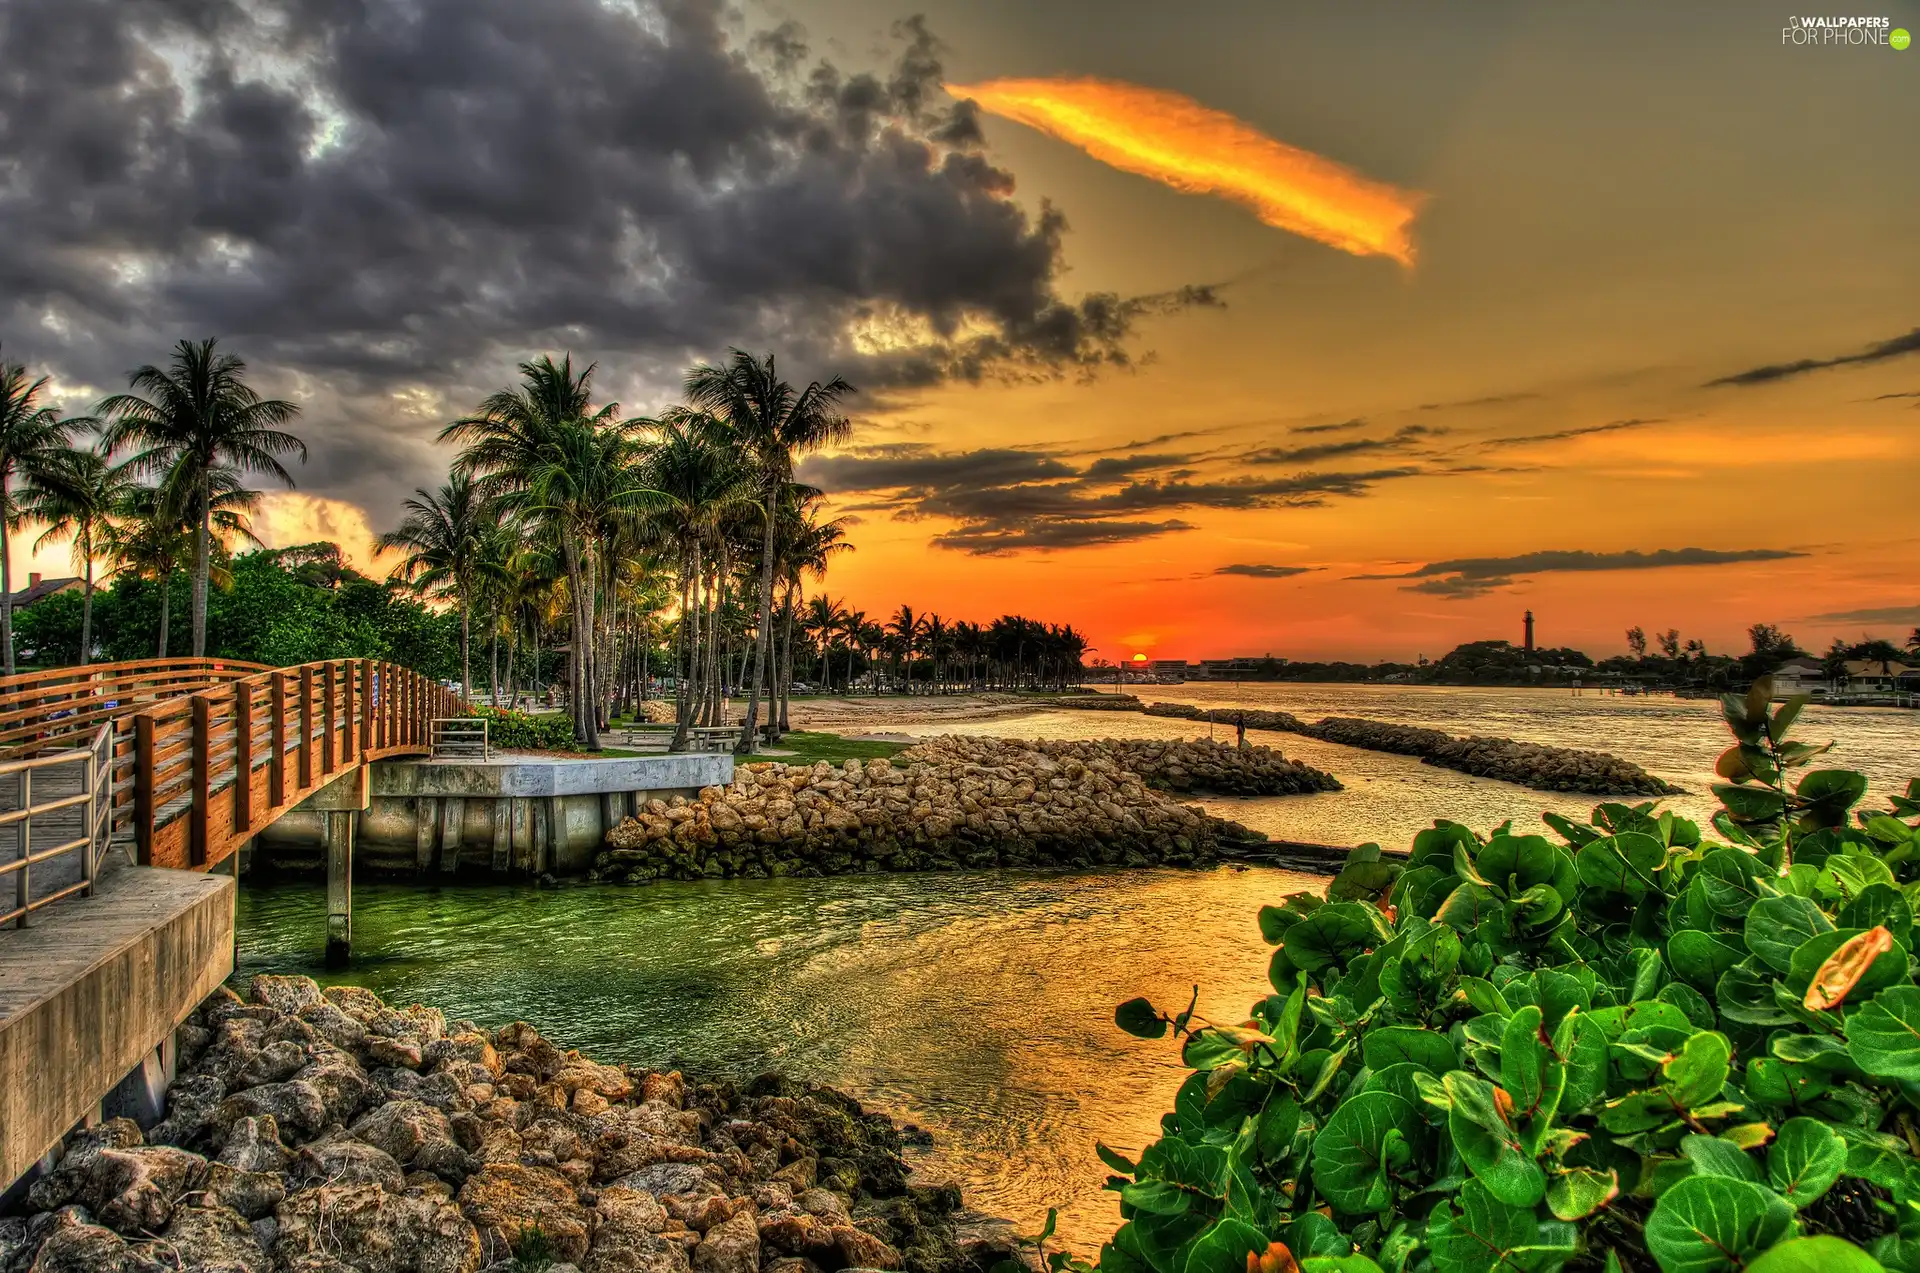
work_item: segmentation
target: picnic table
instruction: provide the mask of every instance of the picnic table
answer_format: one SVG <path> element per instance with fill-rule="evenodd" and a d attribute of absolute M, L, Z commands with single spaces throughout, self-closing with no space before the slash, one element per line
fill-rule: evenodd
<path fill-rule="evenodd" d="M 620 727 L 612 731 L 619 747 L 632 750 L 668 752 L 676 727 L 671 724 L 639 723 Z M 741 731 L 739 726 L 693 726 L 688 731 L 688 750 L 699 752 L 730 752 L 737 743 Z"/>

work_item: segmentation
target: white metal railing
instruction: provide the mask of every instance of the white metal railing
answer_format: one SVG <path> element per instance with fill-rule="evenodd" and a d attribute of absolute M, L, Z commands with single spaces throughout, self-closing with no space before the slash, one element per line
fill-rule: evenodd
<path fill-rule="evenodd" d="M 10 922 L 26 928 L 32 913 L 74 894 L 91 895 L 109 842 L 113 801 L 113 725 L 101 724 L 89 744 L 35 756 L 0 761 L 0 856 L 11 847 L 11 857 L 0 861 L 0 877 L 14 876 L 13 906 L 0 914 L 0 925 Z M 33 888 L 33 868 L 59 872 L 52 886 L 36 898 Z M 49 847 L 36 847 L 35 822 L 61 840 Z M 47 864 L 71 858 L 58 869 Z"/>
<path fill-rule="evenodd" d="M 430 726 L 431 754 L 434 759 L 473 759 L 486 760 L 490 757 L 489 722 L 483 717 L 468 718 L 433 718 Z"/>

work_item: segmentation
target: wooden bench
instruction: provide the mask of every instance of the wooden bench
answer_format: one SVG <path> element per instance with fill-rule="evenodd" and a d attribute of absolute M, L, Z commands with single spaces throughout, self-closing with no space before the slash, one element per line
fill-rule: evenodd
<path fill-rule="evenodd" d="M 616 746 L 632 750 L 664 753 L 670 750 L 675 728 L 672 724 L 648 724 L 626 725 L 613 731 Z M 689 751 L 698 752 L 721 752 L 733 750 L 741 730 L 736 726 L 705 727 L 695 726 L 688 730 Z"/>

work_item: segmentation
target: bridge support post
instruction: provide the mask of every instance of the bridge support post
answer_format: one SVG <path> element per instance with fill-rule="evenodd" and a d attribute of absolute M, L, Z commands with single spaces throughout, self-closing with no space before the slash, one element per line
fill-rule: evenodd
<path fill-rule="evenodd" d="M 349 961 L 351 944 L 351 866 L 354 837 L 358 814 L 352 811 L 328 811 L 326 816 L 327 890 L 327 925 L 326 964 L 334 967 L 343 966 Z"/>

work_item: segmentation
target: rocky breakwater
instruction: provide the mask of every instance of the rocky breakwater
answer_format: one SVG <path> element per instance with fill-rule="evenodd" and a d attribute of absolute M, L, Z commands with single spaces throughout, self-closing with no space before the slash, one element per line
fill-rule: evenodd
<path fill-rule="evenodd" d="M 1524 785 L 1539 790 L 1593 794 L 1658 796 L 1681 793 L 1679 789 L 1627 761 L 1606 754 L 1482 736 L 1458 737 L 1436 730 L 1360 719 L 1327 718 L 1303 732 L 1325 741 L 1420 757 L 1425 763 Z"/>
<path fill-rule="evenodd" d="M 635 883 L 658 878 L 679 879 L 826 875 L 868 871 L 1011 867 L 1202 865 L 1214 861 L 1221 845 L 1260 838 L 1252 832 L 1158 793 L 1111 756 L 1053 756 L 1040 744 L 947 736 L 903 751 L 897 765 L 883 760 L 740 766 L 732 785 L 704 789 L 694 800 L 653 801 L 611 832 L 593 873 L 596 878 Z"/>
<path fill-rule="evenodd" d="M 453 1273 L 545 1267 L 592 1273 L 828 1273 L 846 1269 L 977 1273 L 1007 1253 L 1003 1242 L 956 1240 L 957 1188 L 910 1185 L 893 1124 L 837 1092 L 766 1078 L 742 1088 L 688 1083 L 680 1074 L 598 1064 L 547 1040 L 523 1022 L 488 1031 L 418 1006 L 398 1010 L 358 987 L 319 988 L 307 978 L 254 977 L 248 1003 L 225 989 L 206 1001 L 179 1034 L 183 1059 L 164 1120 L 146 1133 L 124 1118 L 70 1136 L 58 1164 L 27 1192 L 28 1215 L 0 1220 L 0 1270 L 40 1273 L 150 1273 L 178 1269 L 247 1273 Z"/>
<path fill-rule="evenodd" d="M 1182 794 L 1248 796 L 1277 796 L 1341 790 L 1341 783 L 1329 773 L 1287 758 L 1278 750 L 1265 746 L 1241 746 L 1209 740 L 1129 740 L 1109 739 L 1094 741 L 1039 741 L 1030 746 L 1057 761 L 1076 759 L 1088 764 L 1108 758 L 1155 789 Z"/>

